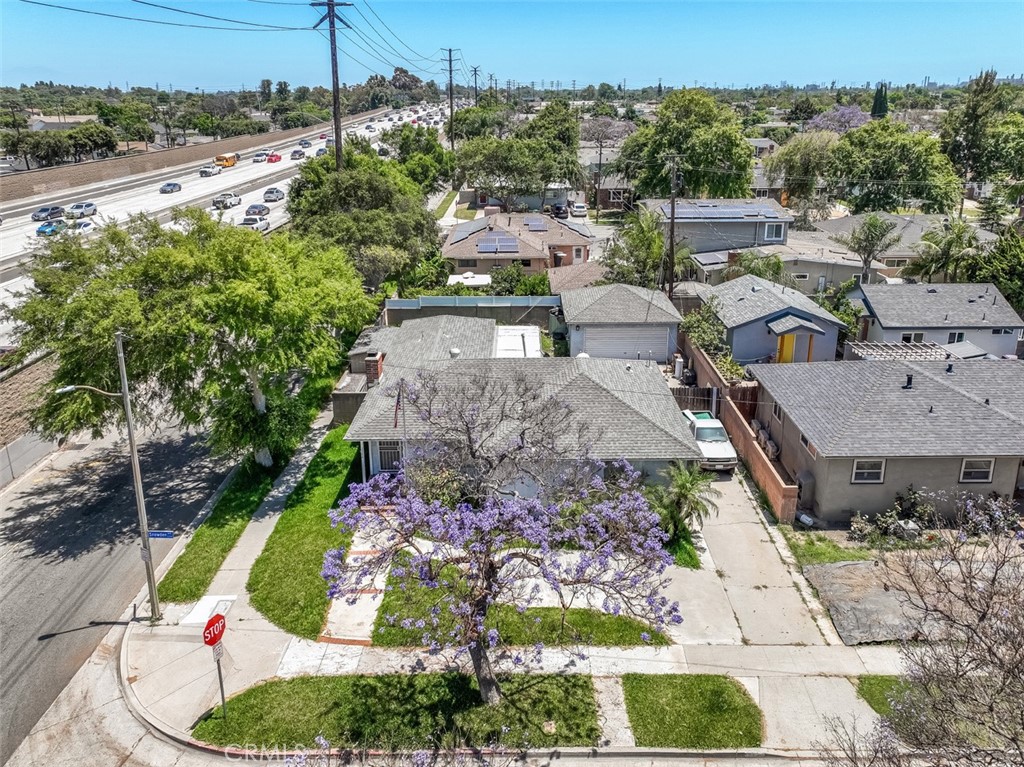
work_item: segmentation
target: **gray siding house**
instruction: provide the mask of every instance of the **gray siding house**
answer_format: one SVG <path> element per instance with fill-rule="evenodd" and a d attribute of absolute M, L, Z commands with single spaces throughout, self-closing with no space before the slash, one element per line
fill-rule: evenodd
<path fill-rule="evenodd" d="M 667 237 L 673 231 L 677 243 L 695 253 L 753 248 L 763 245 L 786 243 L 793 216 L 772 199 L 709 199 L 705 200 L 676 200 L 674 227 L 670 225 L 671 204 L 664 200 L 649 200 L 641 203 L 659 217 Z"/>
<path fill-rule="evenodd" d="M 847 524 L 856 512 L 872 516 L 891 508 L 896 495 L 911 487 L 953 495 L 961 492 L 1012 497 L 1024 487 L 1024 361 L 866 361 L 785 365 L 755 365 L 750 368 L 761 387 L 755 419 L 779 449 L 779 461 L 800 487 L 798 507 L 829 523 Z"/>
<path fill-rule="evenodd" d="M 681 321 L 680 313 L 663 293 L 631 285 L 615 284 L 562 291 L 560 295 L 564 320 L 567 326 L 571 357 L 583 353 L 593 357 L 632 360 L 648 358 L 663 364 L 672 358 L 676 350 L 678 326 Z"/>
<path fill-rule="evenodd" d="M 846 327 L 843 322 L 798 291 L 752 275 L 745 275 L 716 286 L 698 285 L 697 292 L 703 302 L 713 304 L 717 315 L 726 328 L 726 340 L 736 361 L 741 364 L 756 362 L 802 362 L 835 360 L 839 331 Z"/>

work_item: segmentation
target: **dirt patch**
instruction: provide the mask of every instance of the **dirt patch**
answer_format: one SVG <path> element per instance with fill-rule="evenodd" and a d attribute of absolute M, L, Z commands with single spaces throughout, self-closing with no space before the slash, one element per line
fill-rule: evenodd
<path fill-rule="evenodd" d="M 887 587 L 883 579 L 884 567 L 875 561 L 861 561 L 807 566 L 802 571 L 817 591 L 821 601 L 828 611 L 836 629 L 846 645 L 891 641 L 910 638 L 917 632 L 917 624 L 906 615 L 900 599 L 905 593 Z"/>

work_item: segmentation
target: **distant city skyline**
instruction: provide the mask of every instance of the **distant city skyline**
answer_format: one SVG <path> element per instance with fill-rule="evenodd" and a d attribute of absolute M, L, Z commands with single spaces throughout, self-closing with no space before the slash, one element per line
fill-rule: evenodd
<path fill-rule="evenodd" d="M 481 84 L 493 73 L 502 88 L 509 79 L 566 90 L 603 81 L 632 88 L 661 83 L 667 87 L 830 84 L 862 86 L 867 82 L 956 84 L 992 67 L 1003 77 L 1024 75 L 1024 3 L 1019 0 L 785 0 L 781 2 L 667 0 L 638 2 L 565 0 L 558 2 L 515 0 L 496 7 L 467 1 L 355 0 L 355 6 L 340 11 L 351 27 L 340 37 L 342 82 L 357 84 L 376 72 L 388 76 L 399 65 L 428 81 L 448 82 L 447 47 L 453 47 L 454 82 L 471 86 L 470 67 L 479 66 Z M 309 30 L 321 13 L 298 0 L 154 0 L 149 4 L 118 0 L 40 0 L 51 6 L 1 0 L 0 84 L 13 87 L 42 80 L 76 85 L 157 87 L 207 91 L 255 89 L 262 78 L 309 86 L 330 84 L 329 45 L 325 35 Z M 88 11 L 82 13 L 50 7 L 56 5 Z M 151 21 L 221 29 L 156 24 Z"/>

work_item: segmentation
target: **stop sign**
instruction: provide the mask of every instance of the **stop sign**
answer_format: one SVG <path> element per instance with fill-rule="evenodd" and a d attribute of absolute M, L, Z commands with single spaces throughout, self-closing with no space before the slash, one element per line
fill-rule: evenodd
<path fill-rule="evenodd" d="M 213 646 L 220 642 L 223 636 L 226 625 L 226 621 L 223 615 L 218 613 L 212 616 L 207 623 L 203 632 L 203 638 L 206 645 Z"/>

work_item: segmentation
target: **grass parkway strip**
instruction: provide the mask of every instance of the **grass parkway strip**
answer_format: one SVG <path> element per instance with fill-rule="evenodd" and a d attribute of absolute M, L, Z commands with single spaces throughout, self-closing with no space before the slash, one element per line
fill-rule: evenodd
<path fill-rule="evenodd" d="M 329 607 L 326 584 L 321 575 L 324 553 L 330 549 L 349 544 L 352 535 L 339 533 L 330 523 L 327 513 L 340 496 L 344 496 L 350 483 L 358 480 L 357 445 L 344 440 L 346 427 L 339 427 L 328 434 L 299 484 L 290 495 L 273 531 L 250 573 L 247 585 L 252 605 L 281 629 L 304 638 L 316 639 L 323 627 Z"/>
<path fill-rule="evenodd" d="M 275 479 L 288 462 L 288 456 L 276 460 L 273 468 L 258 467 L 250 458 L 246 458 L 228 487 L 207 518 L 197 529 L 181 554 L 161 581 L 159 587 L 160 597 L 165 601 L 182 603 L 196 601 L 204 595 L 228 554 L 234 546 L 271 488 Z M 337 379 L 337 370 L 332 370 L 325 376 L 308 379 L 297 397 L 306 408 L 308 417 L 306 428 L 313 421 L 325 400 L 330 394 Z M 296 434 L 289 456 L 304 435 Z"/>

